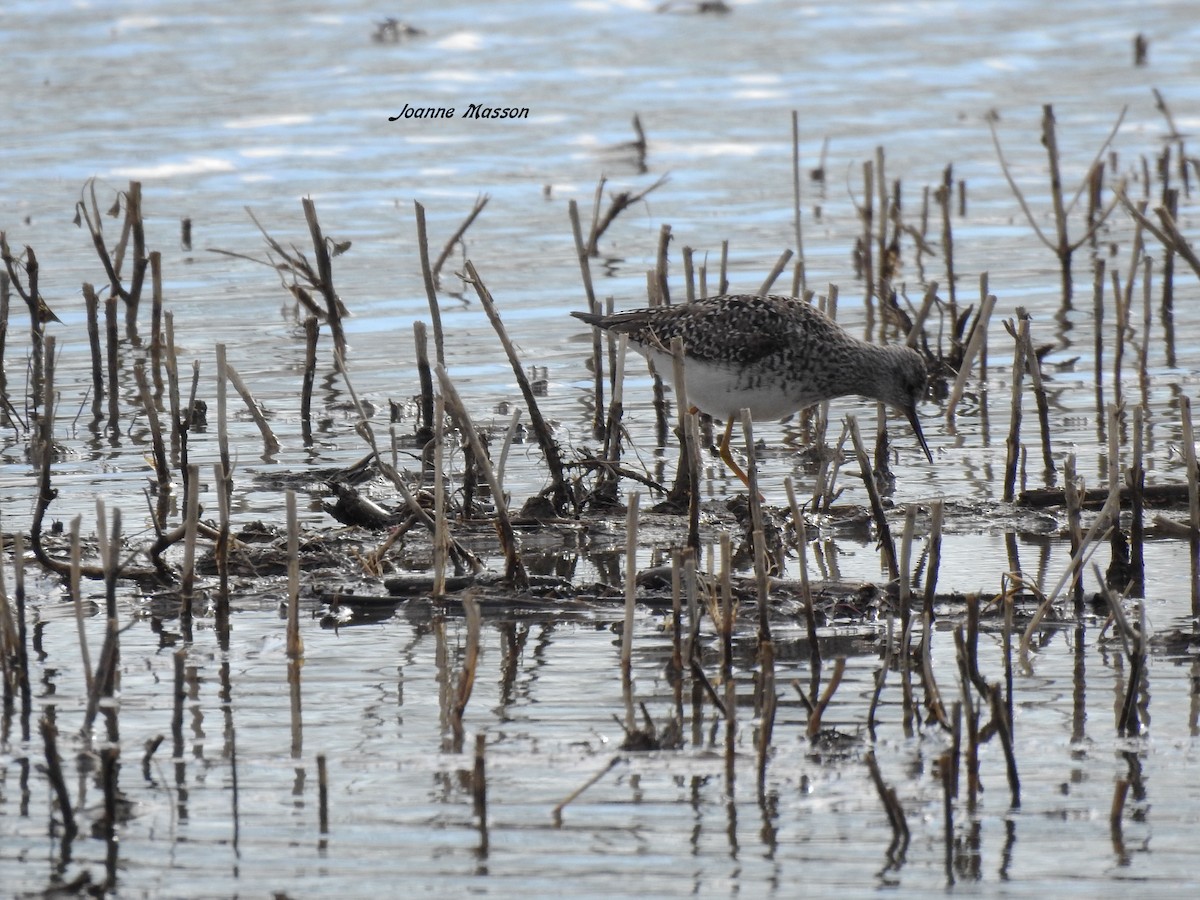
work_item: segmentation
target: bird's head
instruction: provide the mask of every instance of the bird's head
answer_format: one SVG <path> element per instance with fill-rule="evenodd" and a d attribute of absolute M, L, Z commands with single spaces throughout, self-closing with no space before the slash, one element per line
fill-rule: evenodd
<path fill-rule="evenodd" d="M 918 404 L 925 398 L 928 382 L 928 373 L 924 359 L 916 350 L 905 346 L 898 346 L 890 349 L 896 354 L 896 365 L 893 371 L 894 376 L 884 387 L 886 395 L 881 400 L 904 413 L 929 461 L 933 463 L 932 454 L 924 437 L 917 411 Z"/>

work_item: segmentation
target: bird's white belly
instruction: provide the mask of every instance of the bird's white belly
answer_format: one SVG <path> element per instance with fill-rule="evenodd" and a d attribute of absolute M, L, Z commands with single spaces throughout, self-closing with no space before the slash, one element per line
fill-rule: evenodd
<path fill-rule="evenodd" d="M 780 419 L 819 401 L 819 396 L 807 396 L 794 381 L 788 385 L 755 372 L 745 372 L 733 366 L 688 358 L 683 366 L 688 403 L 719 420 L 726 421 L 737 418 L 743 408 L 749 409 L 753 418 L 762 421 Z M 673 376 L 673 362 L 671 356 L 650 349 L 646 354 L 666 383 L 671 384 Z"/>

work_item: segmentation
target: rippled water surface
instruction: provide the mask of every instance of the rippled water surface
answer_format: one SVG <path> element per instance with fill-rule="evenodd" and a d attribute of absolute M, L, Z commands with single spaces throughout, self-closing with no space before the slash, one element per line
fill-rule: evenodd
<path fill-rule="evenodd" d="M 1107 280 L 1102 395 L 1096 396 L 1092 256 L 1129 281 L 1133 223 L 1121 209 L 1075 255 L 1073 300 L 1063 304 L 1057 259 L 1030 228 L 997 163 L 989 117 L 1041 231 L 1055 233 L 1040 133 L 1043 104 L 1053 104 L 1068 199 L 1126 106 L 1125 118 L 1106 156 L 1109 183 L 1158 203 L 1155 161 L 1165 147 L 1189 157 L 1200 118 L 1200 24 L 1188 2 L 742 2 L 722 16 L 635 2 L 446 3 L 411 13 L 422 34 L 396 42 L 372 38 L 389 9 L 370 3 L 9 2 L 0 13 L 0 226 L 15 254 L 34 247 L 58 350 L 54 518 L 94 520 L 97 495 L 123 510 L 133 540 L 149 540 L 147 431 L 139 419 L 114 438 L 89 429 L 91 370 L 80 284 L 107 281 L 73 207 L 92 176 L 102 211 L 132 179 L 141 182 L 149 250 L 158 250 L 181 363 L 199 362 L 199 396 L 213 399 L 218 342 L 269 413 L 282 449 L 267 458 L 250 417 L 235 416 L 234 524 L 283 521 L 282 475 L 348 465 L 367 452 L 323 335 L 314 447 L 302 443 L 298 399 L 305 347 L 292 299 L 271 269 L 229 253 L 263 257 L 263 239 L 246 209 L 279 241 L 312 252 L 300 198 L 313 197 L 326 235 L 353 245 L 334 261 L 334 283 L 348 309 L 349 376 L 385 431 L 388 405 L 418 394 L 412 323 L 430 318 L 419 263 L 413 202 L 424 204 L 435 254 L 484 193 L 491 199 L 443 270 L 440 297 L 448 370 L 480 425 L 503 430 L 520 398 L 512 371 L 472 289 L 458 279 L 466 255 L 487 284 L 526 365 L 547 369 L 542 408 L 568 449 L 591 443 L 589 334 L 566 314 L 586 305 L 567 207 L 573 199 L 588 222 L 600 176 L 608 193 L 658 187 L 610 226 L 590 267 L 598 295 L 622 308 L 643 305 L 662 225 L 671 226 L 670 291 L 682 298 L 684 246 L 715 284 L 724 240 L 732 290 L 756 291 L 784 249 L 795 249 L 791 111 L 799 113 L 804 268 L 810 289 L 840 288 L 839 319 L 858 334 L 868 326 L 853 262 L 866 163 L 883 147 L 887 181 L 900 180 L 903 222 L 919 230 L 923 193 L 940 185 L 946 165 L 965 186 L 965 211 L 952 216 L 957 303 L 977 303 L 982 272 L 996 297 L 986 382 L 973 381 L 951 428 L 939 400 L 921 408 L 935 463 L 928 465 L 906 427 L 893 428 L 897 505 L 949 502 L 939 591 L 993 596 L 1011 568 L 1049 592 L 1071 556 L 1057 510 L 1015 529 L 1002 497 L 1013 357 L 1003 322 L 1025 306 L 1044 356 L 1056 461 L 1073 452 L 1088 486 L 1103 486 L 1108 469 L 1102 406 L 1114 400 L 1115 313 Z M 1143 737 L 1119 740 L 1114 727 L 1130 664 L 1099 614 L 1068 620 L 1045 634 L 1030 667 L 1014 673 L 1014 731 L 1023 802 L 1012 808 L 998 741 L 984 745 L 979 807 L 956 806 L 949 867 L 938 760 L 950 740 L 935 727 L 906 732 L 895 672 L 881 696 L 873 743 L 866 730 L 885 620 L 833 622 L 822 634 L 848 667 L 823 723 L 855 738 L 843 750 L 812 750 L 793 680 L 809 683 L 801 626 L 777 630 L 779 712 L 763 791 L 755 783 L 753 616 L 744 610 L 738 633 L 736 778 L 727 778 L 724 723 L 705 702 L 684 704 L 685 750 L 620 756 L 554 823 L 552 809 L 608 766 L 624 736 L 616 613 L 577 610 L 484 620 L 481 664 L 465 725 L 486 739 L 489 838 L 484 848 L 467 778 L 473 759 L 446 749 L 445 671 L 461 662 L 466 626 L 416 600 L 360 628 L 321 628 L 315 584 L 304 584 L 304 663 L 289 680 L 277 584 L 243 584 L 227 654 L 204 619 L 189 646 L 151 627 L 148 598 L 121 588 L 120 785 L 130 806 L 121 823 L 116 891 L 123 896 L 363 896 L 404 890 L 428 895 L 777 895 L 894 890 L 922 897 L 951 880 L 975 892 L 1175 893 L 1195 888 L 1197 678 L 1190 641 L 1192 565 L 1185 541 L 1159 536 L 1146 545 L 1146 618 L 1161 640 L 1147 667 Z M 0 882 L 15 895 L 104 874 L 105 843 L 84 833 L 62 859 L 36 718 L 54 706 L 71 797 L 86 824 L 103 801 L 77 733 L 87 704 L 79 636 L 64 586 L 32 569 L 27 581 L 35 730 L 28 742 L 11 716 L 0 747 Z M 1151 238 L 1150 333 L 1143 328 L 1143 271 L 1137 273 L 1120 400 L 1146 403 L 1148 482 L 1182 481 L 1180 397 L 1195 395 L 1200 365 L 1200 287 L 1178 259 L 1171 333 L 1161 312 L 1162 246 Z M 672 712 L 669 630 L 661 613 L 639 606 L 634 641 L 635 696 L 659 724 Z M 24 432 L 12 427 L 0 439 L 0 513 L 5 534 L 27 529 L 38 490 Z M 883 582 L 875 541 L 825 522 L 813 578 Z M 756 422 L 767 504 L 785 506 L 784 476 L 811 495 L 813 476 L 787 426 Z M 937 208 L 931 208 L 925 255 L 905 236 L 898 278 L 915 305 L 932 279 L 949 299 Z M 624 390 L 633 461 L 655 465 L 651 377 L 631 358 Z M 579 581 L 597 580 L 623 545 L 620 520 L 611 532 L 549 557 Z M 868 745 L 906 812 L 913 838 L 902 858 L 887 855 L 892 832 L 864 760 Z M 515 446 L 504 479 L 517 506 L 547 483 L 536 444 Z M 21 408 L 29 341 L 16 296 L 3 359 L 10 398 Z M 960 684 L 949 625 L 934 632 L 935 675 L 949 694 Z M 1183 233 L 1195 235 L 1196 169 L 1173 167 Z M 87 641 L 95 657 L 104 634 L 102 587 L 85 584 Z M 1044 486 L 1030 395 L 1023 425 L 1029 487 Z M 999 624 L 990 621 L 979 654 L 989 680 L 1003 677 Z M 305 527 L 332 530 L 316 489 L 300 493 Z M 832 404 L 834 426 L 851 411 L 874 433 L 874 405 L 849 398 Z M 215 430 L 193 435 L 192 459 L 209 472 L 217 456 Z M 469 104 L 529 109 L 521 120 L 466 119 Z M 405 106 L 455 108 L 455 119 L 388 121 Z M 317 756 L 327 759 L 329 832 L 319 832 Z M 705 492 L 720 499 L 740 488 L 714 468 Z M 123 403 L 133 402 L 132 347 L 122 349 Z M 635 113 L 647 132 L 644 168 L 630 147 Z M 866 503 L 861 481 L 844 476 L 842 503 Z M 1109 814 L 1121 783 L 1130 789 L 1116 828 Z M 1173 137 L 1151 89 L 1158 88 L 1182 137 Z M 1148 64 L 1133 66 L 1135 35 L 1148 39 Z M 176 662 L 187 692 L 173 723 Z M 1073 236 L 1084 236 L 1083 198 L 1070 217 Z M 181 219 L 191 219 L 193 247 L 180 248 Z M 143 771 L 143 743 L 166 737 Z"/>

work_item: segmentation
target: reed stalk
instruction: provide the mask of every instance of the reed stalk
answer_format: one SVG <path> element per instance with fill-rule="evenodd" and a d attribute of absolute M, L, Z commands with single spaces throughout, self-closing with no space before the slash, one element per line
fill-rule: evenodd
<path fill-rule="evenodd" d="M 1012 373 L 1010 428 L 1006 444 L 1007 450 L 1003 498 L 1006 503 L 1015 500 L 1017 467 L 1021 449 L 1020 436 L 1020 429 L 1022 417 L 1022 385 L 1027 366 L 1026 352 L 1029 321 L 1022 310 L 1018 310 L 1018 323 L 1015 331 L 1008 325 L 1010 333 L 1015 337 L 1014 359 Z"/>
<path fill-rule="evenodd" d="M 288 595 L 286 637 L 286 650 L 289 660 L 298 660 L 304 656 L 304 642 L 299 627 L 300 562 L 299 557 L 299 526 L 295 491 L 288 489 L 285 494 L 287 534 L 287 575 Z"/>
<path fill-rule="evenodd" d="M 952 192 L 952 164 L 947 164 L 943 171 L 942 182 L 935 191 L 935 198 L 941 213 L 941 238 L 942 252 L 945 262 L 945 276 L 949 297 L 950 311 L 953 318 L 957 313 L 956 277 L 954 263 L 952 218 L 951 214 Z"/>
<path fill-rule="evenodd" d="M 791 110 L 793 207 L 797 260 L 797 272 L 799 276 L 799 287 L 802 292 L 806 288 L 805 277 L 805 261 L 802 236 L 800 156 L 799 115 L 798 110 Z"/>
<path fill-rule="evenodd" d="M 1190 531 L 1189 536 L 1191 567 L 1191 600 L 1193 617 L 1200 617 L 1200 468 L 1198 468 L 1192 417 L 1192 405 L 1190 396 L 1184 395 L 1179 398 L 1182 421 L 1182 448 L 1188 482 L 1189 522 Z"/>
<path fill-rule="evenodd" d="M 139 392 L 142 407 L 147 419 L 151 436 L 151 448 L 156 476 L 156 485 L 157 501 L 155 513 L 155 529 L 160 534 L 165 530 L 171 489 L 171 474 L 167 459 L 158 410 L 152 395 L 150 385 L 146 376 L 144 363 L 139 360 L 134 366 L 134 373 Z"/>
<path fill-rule="evenodd" d="M 184 524 L 185 531 L 184 540 L 184 554 L 180 593 L 181 600 L 180 617 L 185 629 L 190 633 L 194 598 L 196 546 L 199 512 L 199 466 L 190 464 L 188 468 L 190 488 L 187 497 Z"/>
<path fill-rule="evenodd" d="M 262 438 L 264 448 L 263 457 L 268 460 L 280 450 L 280 445 L 271 428 L 259 404 L 233 365 L 226 361 L 225 368 L 225 374 L 243 400 L 252 418 L 259 430 Z"/>
<path fill-rule="evenodd" d="M 98 319 L 99 301 L 92 284 L 84 283 L 82 288 L 85 304 L 88 337 L 92 363 L 92 416 L 97 422 L 102 416 L 102 404 L 105 392 L 103 360 L 100 340 Z"/>
<path fill-rule="evenodd" d="M 888 570 L 888 582 L 895 582 L 899 576 L 898 558 L 882 502 L 873 477 L 869 458 L 863 445 L 856 417 L 848 414 L 847 419 L 849 424 L 852 440 L 859 463 L 861 475 L 869 497 L 873 517 L 879 537 L 879 542 Z"/>
<path fill-rule="evenodd" d="M 223 649 L 227 649 L 230 623 L 229 558 L 229 551 L 231 539 L 230 499 L 224 491 L 218 491 L 218 530 L 213 552 L 218 574 L 218 591 L 215 615 L 219 641 Z M 217 463 L 214 467 L 214 479 L 217 484 L 224 483 L 229 477 Z"/>
<path fill-rule="evenodd" d="M 794 254 L 792 250 L 788 249 L 783 252 L 766 278 L 759 288 L 758 293 L 761 297 L 768 294 L 774 284 L 785 269 Z"/>
<path fill-rule="evenodd" d="M 301 418 L 302 436 L 305 446 L 311 446 L 313 439 L 311 416 L 311 402 L 316 373 L 317 349 L 319 334 L 319 322 L 316 316 L 310 315 L 304 318 L 303 324 L 305 336 L 305 356 L 302 383 L 300 414 Z"/>
<path fill-rule="evenodd" d="M 506 562 L 505 579 L 510 582 L 519 590 L 526 590 L 530 581 L 520 557 L 519 548 L 500 486 L 475 427 L 464 407 L 457 391 L 443 367 L 438 366 L 436 372 L 448 412 L 466 438 L 489 484 L 496 510 L 496 524 Z"/>
<path fill-rule="evenodd" d="M 432 593 L 435 598 L 441 598 L 445 593 L 446 581 L 446 566 L 449 549 L 449 532 L 446 509 L 445 464 L 444 460 L 445 444 L 445 397 L 439 392 L 434 403 L 433 472 L 434 506 L 434 525 L 432 554 L 434 575 Z"/>

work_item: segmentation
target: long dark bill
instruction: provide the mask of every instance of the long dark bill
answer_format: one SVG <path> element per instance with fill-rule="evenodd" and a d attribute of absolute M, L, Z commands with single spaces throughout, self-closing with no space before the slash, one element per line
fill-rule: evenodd
<path fill-rule="evenodd" d="M 933 464 L 933 458 L 923 433 L 918 415 L 915 407 L 910 407 L 905 410 L 906 415 L 915 434 L 930 463 Z"/>

